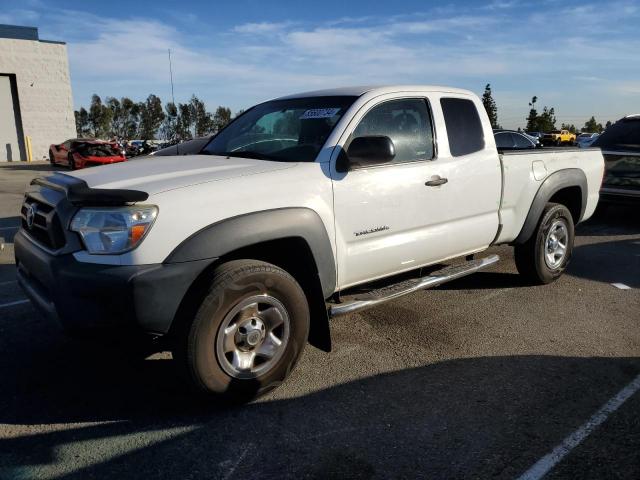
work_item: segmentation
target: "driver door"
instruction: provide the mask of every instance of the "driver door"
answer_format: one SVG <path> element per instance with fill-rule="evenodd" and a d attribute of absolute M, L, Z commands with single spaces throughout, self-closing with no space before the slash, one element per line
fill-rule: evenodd
<path fill-rule="evenodd" d="M 342 288 L 393 273 L 414 268 L 425 262 L 426 256 L 425 241 L 425 183 L 433 173 L 434 141 L 432 122 L 428 104 L 426 98 L 397 98 L 378 103 L 362 116 L 354 130 L 350 133 L 343 148 L 347 150 L 353 138 L 370 135 L 385 135 L 391 139 L 395 147 L 395 156 L 391 162 L 379 165 L 350 169 L 346 172 L 333 172 L 334 202 L 338 264 L 338 285 Z"/>

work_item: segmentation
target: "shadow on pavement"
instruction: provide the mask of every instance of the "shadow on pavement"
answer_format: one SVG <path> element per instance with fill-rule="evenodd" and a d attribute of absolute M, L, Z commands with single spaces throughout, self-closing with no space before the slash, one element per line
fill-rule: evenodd
<path fill-rule="evenodd" d="M 607 242 L 577 246 L 574 248 L 572 260 L 567 272 L 570 275 L 591 280 L 607 283 L 623 283 L 633 288 L 640 288 L 640 239 L 630 239 Z"/>
<path fill-rule="evenodd" d="M 491 289 L 514 288 L 529 286 L 518 273 L 492 272 L 485 272 L 481 271 L 462 278 L 439 286 L 437 289 L 442 290 L 478 290 Z"/>
<path fill-rule="evenodd" d="M 0 423 L 34 425 L 85 422 L 113 422 L 0 439 L 0 476 L 75 478 L 317 478 L 515 478 L 592 415 L 640 371 L 638 358 L 583 358 L 532 356 L 481 357 L 448 361 L 356 380 L 295 398 L 272 400 L 229 409 L 197 402 L 186 393 L 178 381 L 169 360 L 149 360 L 133 363 L 88 345 L 59 339 L 6 349 L 0 376 L 3 387 Z M 624 452 L 616 451 L 617 458 L 617 467 L 622 468 Z M 636 452 L 640 444 L 630 440 L 626 447 Z"/>
<path fill-rule="evenodd" d="M 629 235 L 640 234 L 640 216 L 638 207 L 622 205 L 617 205 L 599 204 L 592 218 L 576 227 L 576 236 L 598 236 L 621 235 Z"/>
<path fill-rule="evenodd" d="M 5 243 L 13 243 L 14 236 L 17 232 L 20 225 L 21 219 L 19 216 L 14 216 L 10 217 L 6 217 L 0 218 L 0 237 L 4 239 Z"/>

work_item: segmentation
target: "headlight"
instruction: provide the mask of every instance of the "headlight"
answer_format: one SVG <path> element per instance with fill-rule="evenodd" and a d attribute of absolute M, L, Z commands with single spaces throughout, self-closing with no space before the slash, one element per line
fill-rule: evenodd
<path fill-rule="evenodd" d="M 77 212 L 71 223 L 71 230 L 79 233 L 88 252 L 92 254 L 116 254 L 125 252 L 134 248 L 140 243 L 152 226 L 158 214 L 158 208 L 154 206 L 132 206 L 130 207 L 104 208 L 83 208 Z"/>

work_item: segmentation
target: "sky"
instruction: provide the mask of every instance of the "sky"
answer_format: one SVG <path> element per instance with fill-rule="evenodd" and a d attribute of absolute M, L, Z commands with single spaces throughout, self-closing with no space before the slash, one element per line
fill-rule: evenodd
<path fill-rule="evenodd" d="M 167 102 L 171 97 L 168 52 L 171 48 L 176 102 L 185 102 L 194 94 L 203 99 L 211 111 L 221 104 L 235 111 L 274 97 L 302 91 L 351 85 L 420 84 L 456 86 L 481 94 L 486 84 L 490 83 L 497 103 L 499 122 L 505 128 L 524 126 L 532 95 L 537 95 L 539 111 L 544 105 L 555 108 L 558 123 L 572 123 L 579 127 L 592 115 L 602 124 L 640 110 L 640 0 L 600 2 L 566 0 L 455 2 L 349 0 L 299 1 L 254 0 L 165 2 L 158 0 L 120 1 L 0 0 L 0 23 L 39 27 L 40 38 L 67 42 L 75 109 L 88 105 L 92 94 L 142 100 L 152 92 Z"/>

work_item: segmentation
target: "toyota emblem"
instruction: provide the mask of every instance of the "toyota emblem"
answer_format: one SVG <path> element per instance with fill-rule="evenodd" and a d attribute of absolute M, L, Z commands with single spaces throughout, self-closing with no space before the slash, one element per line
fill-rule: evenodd
<path fill-rule="evenodd" d="M 27 209 L 26 214 L 26 223 L 28 228 L 30 229 L 33 227 L 35 216 L 37 211 L 37 207 L 35 204 L 31 204 Z"/>

